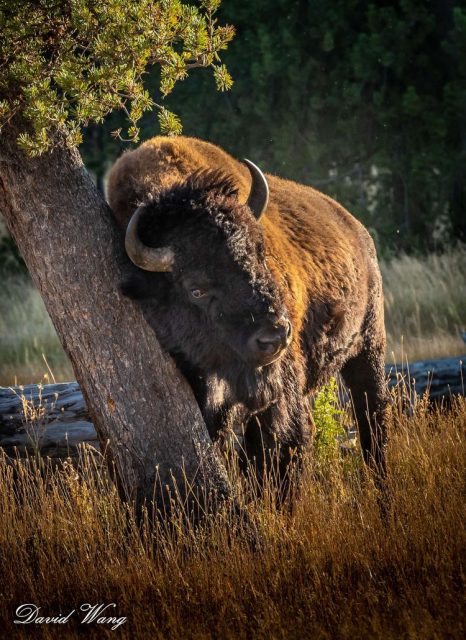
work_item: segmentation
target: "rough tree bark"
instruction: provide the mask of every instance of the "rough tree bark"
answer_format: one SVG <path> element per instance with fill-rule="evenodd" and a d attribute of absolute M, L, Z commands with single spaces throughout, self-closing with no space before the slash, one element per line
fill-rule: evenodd
<path fill-rule="evenodd" d="M 154 334 L 137 305 L 120 295 L 118 288 L 121 268 L 127 260 L 122 241 L 109 209 L 92 183 L 76 150 L 67 148 L 63 143 L 63 136 L 57 132 L 54 150 L 38 158 L 28 158 L 16 145 L 17 130 L 12 125 L 1 132 L 0 139 L 0 210 L 23 256 L 72 364 L 101 444 L 108 451 L 123 496 L 140 507 L 145 500 L 162 499 L 163 487 L 176 485 L 183 492 L 186 480 L 198 494 L 230 495 L 224 468 L 213 447 L 190 387 L 177 370 L 170 357 L 163 353 Z"/>

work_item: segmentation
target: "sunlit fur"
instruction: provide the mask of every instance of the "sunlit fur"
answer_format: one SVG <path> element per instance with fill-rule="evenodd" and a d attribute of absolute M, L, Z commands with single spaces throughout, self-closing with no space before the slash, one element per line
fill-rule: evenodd
<path fill-rule="evenodd" d="M 373 243 L 365 228 L 334 200 L 307 186 L 267 175 L 271 197 L 266 213 L 257 222 L 246 204 L 251 179 L 247 168 L 215 145 L 195 139 L 158 137 L 123 155 L 110 170 L 107 187 L 108 199 L 119 225 L 124 229 L 137 205 L 146 205 L 139 227 L 140 239 L 149 246 L 171 246 L 176 254 L 173 272 L 168 274 L 150 273 L 131 266 L 122 288 L 129 296 L 142 299 L 145 313 L 165 348 L 172 353 L 192 385 L 213 438 L 224 430 L 246 426 L 246 455 L 260 457 L 261 449 L 280 444 L 285 465 L 290 447 L 300 449 L 308 439 L 310 418 L 306 396 L 332 375 L 341 372 L 352 393 L 363 451 L 367 462 L 382 462 L 387 399 L 384 377 L 385 338 L 381 279 Z M 270 366 L 254 369 L 241 355 L 247 337 L 271 312 L 291 319 L 294 339 L 281 358 Z M 215 283 L 216 302 L 203 308 L 189 300 L 184 284 L 188 280 L 194 284 Z"/>

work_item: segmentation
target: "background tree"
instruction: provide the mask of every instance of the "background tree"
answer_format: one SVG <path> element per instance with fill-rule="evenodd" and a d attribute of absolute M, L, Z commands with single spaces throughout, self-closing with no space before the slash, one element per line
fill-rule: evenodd
<path fill-rule="evenodd" d="M 160 95 L 165 95 L 196 66 L 211 66 L 219 89 L 232 84 L 224 67 L 218 63 L 218 54 L 233 37 L 233 28 L 218 26 L 213 16 L 220 0 L 203 0 L 200 9 L 176 0 L 72 0 L 0 1 L 0 69 L 0 209 L 40 292 L 81 385 L 97 432 L 110 457 L 122 492 L 140 507 L 144 501 L 160 495 L 159 488 L 186 489 L 186 481 L 199 499 L 206 493 L 229 494 L 225 474 L 213 448 L 188 384 L 181 380 L 171 360 L 164 355 L 138 308 L 118 293 L 119 274 L 126 260 L 121 239 L 107 207 L 85 171 L 75 147 L 81 140 L 81 127 L 92 122 L 99 122 L 114 109 L 122 109 L 129 124 L 124 132 L 120 128 L 114 135 L 138 141 L 140 115 L 156 105 L 161 129 L 165 132 L 179 131 L 179 120 L 151 97 L 142 83 L 148 64 L 160 67 Z"/>
<path fill-rule="evenodd" d="M 236 81 L 232 94 L 213 96 L 207 79 L 193 78 L 172 97 L 179 101 L 185 132 L 212 139 L 240 156 L 246 152 L 270 171 L 317 186 L 335 196 L 371 228 L 382 249 L 436 248 L 442 227 L 450 237 L 466 237 L 465 217 L 466 89 L 464 61 L 466 42 L 466 8 L 463 1 L 440 2 L 416 0 L 374 3 L 351 0 L 269 3 L 264 0 L 253 4 L 241 1 L 224 5 L 226 20 L 233 15 L 239 36 L 224 58 Z M 209 107 L 217 116 L 207 121 L 202 115 Z M 196 91 L 196 102 L 185 99 L 187 92 Z"/>

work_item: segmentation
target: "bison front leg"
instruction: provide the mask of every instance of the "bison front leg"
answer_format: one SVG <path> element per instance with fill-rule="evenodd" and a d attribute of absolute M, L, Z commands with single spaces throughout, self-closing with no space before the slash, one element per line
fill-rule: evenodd
<path fill-rule="evenodd" d="M 389 398 L 384 369 L 384 358 L 385 352 L 384 343 L 382 339 L 377 345 L 369 341 L 359 355 L 347 362 L 342 371 L 343 378 L 351 393 L 355 417 L 358 427 L 361 447 L 364 459 L 367 465 L 376 471 L 378 480 L 385 476 L 385 455 L 389 410 Z"/>
<path fill-rule="evenodd" d="M 302 398 L 298 405 L 283 398 L 263 412 L 250 418 L 246 426 L 244 440 L 243 465 L 245 469 L 249 466 L 253 468 L 260 490 L 269 479 L 271 484 L 277 488 L 277 502 L 282 503 L 288 496 L 292 485 L 292 481 L 301 470 L 302 455 L 310 437 L 309 413 L 306 400 Z M 289 405 L 294 405 L 291 411 Z"/>

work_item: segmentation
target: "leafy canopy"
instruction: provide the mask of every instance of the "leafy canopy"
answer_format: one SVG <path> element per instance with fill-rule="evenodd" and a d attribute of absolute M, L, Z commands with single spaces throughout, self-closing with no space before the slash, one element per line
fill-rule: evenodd
<path fill-rule="evenodd" d="M 219 26 L 214 16 L 222 0 L 201 0 L 199 7 L 183 3 L 179 0 L 39 0 L 33 2 L 22 0 L 0 0 L 0 128 L 4 126 L 19 112 L 30 122 L 30 131 L 20 133 L 18 142 L 30 155 L 37 155 L 50 148 L 52 128 L 66 126 L 71 143 L 81 143 L 81 128 L 93 122 L 102 122 L 106 115 L 118 108 L 126 115 L 126 137 L 136 143 L 139 137 L 138 123 L 144 112 L 157 107 L 161 132 L 168 134 L 180 133 L 181 125 L 177 116 L 153 100 L 144 83 L 147 68 L 153 64 L 160 67 L 159 93 L 162 98 L 171 92 L 176 82 L 186 78 L 190 70 L 196 67 L 212 67 L 218 90 L 227 90 L 233 83 L 224 65 L 220 64 L 219 54 L 233 38 L 234 30 L 232 26 Z M 115 136 L 121 137 L 122 128 L 113 132 Z"/>

